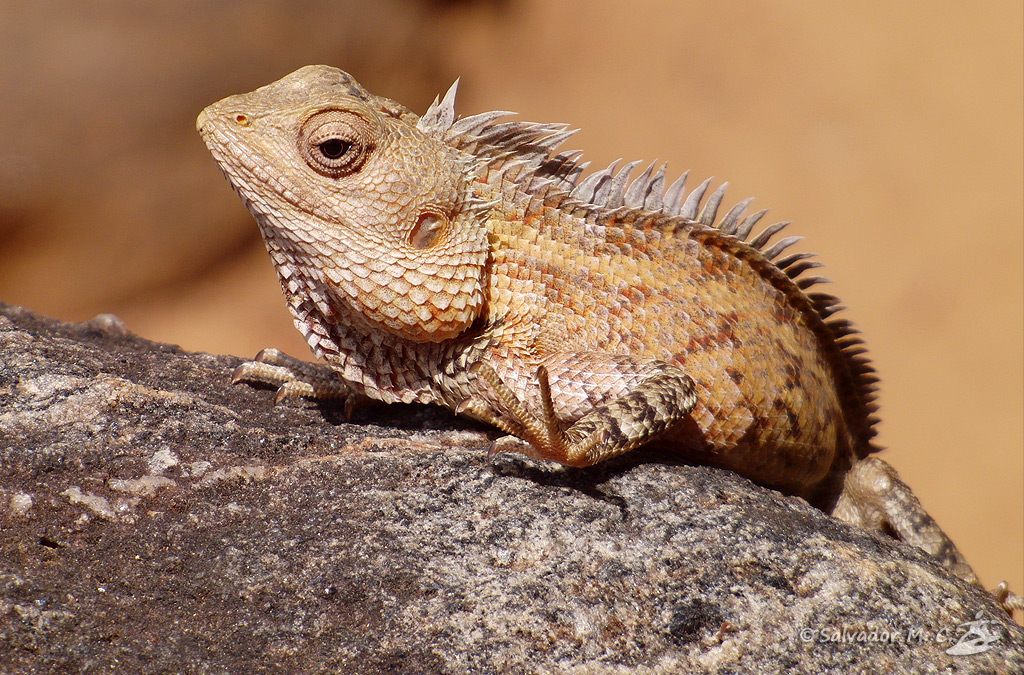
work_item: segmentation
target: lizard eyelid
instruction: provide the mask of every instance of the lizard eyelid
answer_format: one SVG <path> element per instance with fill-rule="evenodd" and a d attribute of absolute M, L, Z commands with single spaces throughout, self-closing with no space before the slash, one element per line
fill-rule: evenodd
<path fill-rule="evenodd" d="M 369 122 L 352 113 L 336 110 L 328 110 L 319 112 L 307 119 L 300 129 L 299 138 L 300 153 L 312 169 L 329 177 L 337 178 L 352 173 L 360 168 L 373 147 L 373 127 Z"/>

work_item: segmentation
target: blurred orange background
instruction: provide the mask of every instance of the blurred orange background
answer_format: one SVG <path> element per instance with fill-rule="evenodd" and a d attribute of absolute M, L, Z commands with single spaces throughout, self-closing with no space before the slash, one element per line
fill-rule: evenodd
<path fill-rule="evenodd" d="M 991 587 L 1002 578 L 1024 593 L 1024 17 L 1021 3 L 632 2 L 455 1 L 142 3 L 113 0 L 100 3 L 3 3 L 0 10 L 0 236 L 0 300 L 67 320 L 81 321 L 101 312 L 115 312 L 138 334 L 193 350 L 250 355 L 269 344 L 303 357 L 309 353 L 292 325 L 254 223 L 220 175 L 194 130 L 194 116 L 209 102 L 268 83 L 307 63 L 328 63 L 352 72 L 368 89 L 421 111 L 459 75 L 461 114 L 511 108 L 530 120 L 568 122 L 583 129 L 571 142 L 600 167 L 616 158 L 669 160 L 671 169 L 731 181 L 729 204 L 751 195 L 816 251 L 865 337 L 883 380 L 880 439 L 893 463 Z"/>

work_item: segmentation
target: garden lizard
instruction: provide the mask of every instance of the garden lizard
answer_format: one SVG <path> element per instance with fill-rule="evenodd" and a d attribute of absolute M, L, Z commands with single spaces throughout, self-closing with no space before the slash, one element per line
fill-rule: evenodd
<path fill-rule="evenodd" d="M 751 200 L 742 201 L 719 218 L 725 185 L 708 194 L 709 180 L 686 193 L 686 174 L 666 188 L 666 167 L 652 165 L 630 182 L 636 162 L 585 176 L 580 153 L 556 151 L 574 131 L 565 125 L 509 121 L 505 110 L 458 118 L 453 107 L 457 83 L 421 117 L 394 101 L 370 94 L 347 73 L 325 66 L 308 66 L 250 93 L 225 98 L 202 111 L 196 126 L 226 177 L 256 219 L 297 327 L 325 368 L 268 349 L 235 371 L 235 380 L 278 385 L 278 399 L 293 395 L 439 404 L 491 424 L 509 433 L 492 447 L 576 467 L 587 466 L 649 443 L 664 447 L 686 459 L 721 467 L 796 496 L 851 524 L 885 531 L 930 553 L 961 578 L 979 582 L 964 558 L 890 466 L 874 455 L 876 379 L 857 332 L 848 320 L 835 317 L 840 301 L 818 289 L 823 279 L 805 273 L 820 265 L 808 253 L 785 254 L 798 237 L 774 239 L 784 222 L 750 236 L 765 211 L 745 215 Z M 1007 609 L 1024 606 L 1003 584 L 996 593 Z"/>

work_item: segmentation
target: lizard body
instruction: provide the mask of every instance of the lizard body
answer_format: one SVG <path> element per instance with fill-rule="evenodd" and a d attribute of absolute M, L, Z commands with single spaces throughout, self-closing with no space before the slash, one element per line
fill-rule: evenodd
<path fill-rule="evenodd" d="M 329 373 L 269 349 L 238 371 L 237 379 L 281 384 L 279 396 L 296 394 L 438 404 L 489 422 L 509 433 L 496 447 L 580 467 L 655 442 L 691 460 L 723 467 L 805 499 L 848 522 L 889 532 L 932 553 L 960 577 L 978 583 L 961 554 L 886 463 L 874 456 L 875 376 L 851 323 L 835 316 L 838 299 L 817 290 L 809 254 L 783 254 L 797 237 L 772 241 L 785 222 L 750 236 L 763 211 L 745 217 L 748 199 L 718 218 L 725 185 L 708 196 L 708 180 L 687 194 L 684 177 L 666 189 L 664 166 L 628 181 L 635 163 L 583 176 L 578 153 L 555 151 L 572 132 L 563 125 L 509 122 L 504 111 L 457 119 L 454 110 L 455 86 L 421 117 L 389 99 L 371 95 L 346 73 L 326 66 L 308 66 L 254 92 L 224 99 L 203 111 L 196 125 L 223 172 L 256 218 L 297 326 Z"/>

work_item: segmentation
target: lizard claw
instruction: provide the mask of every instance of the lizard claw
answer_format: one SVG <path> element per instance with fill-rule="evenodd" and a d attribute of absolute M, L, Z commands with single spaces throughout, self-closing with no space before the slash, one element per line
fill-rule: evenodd
<path fill-rule="evenodd" d="M 288 398 L 304 396 L 315 396 L 312 386 L 305 382 L 294 380 L 289 380 L 278 387 L 274 399 L 274 404 L 278 405 Z"/>
<path fill-rule="evenodd" d="M 511 435 L 507 435 L 498 438 L 491 442 L 488 449 L 488 459 L 491 460 L 498 454 L 509 452 L 514 452 L 530 456 L 530 452 L 533 448 L 530 444 L 523 440 Z"/>
<path fill-rule="evenodd" d="M 491 414 L 485 404 L 478 399 L 465 398 L 456 405 L 454 410 L 456 414 L 464 414 L 474 418 L 479 419 L 495 426 L 502 427 L 501 421 Z M 496 439 L 489 444 L 487 454 L 488 460 L 492 460 L 499 453 L 512 451 L 523 452 L 523 446 L 529 449 L 529 444 L 513 436 L 507 435 Z M 503 447 L 505 446 L 516 446 L 514 447 Z"/>
<path fill-rule="evenodd" d="M 455 414 L 465 414 L 472 415 L 473 411 L 477 404 L 472 398 L 466 398 L 459 402 L 454 409 Z"/>
<path fill-rule="evenodd" d="M 237 367 L 232 371 L 231 378 L 231 384 L 234 385 L 246 380 L 245 371 L 246 371 L 245 367 L 247 364 L 243 363 Z"/>
<path fill-rule="evenodd" d="M 1024 597 L 1016 594 L 1009 590 L 1008 583 L 1004 581 L 999 583 L 992 593 L 1003 610 L 1012 617 L 1015 610 L 1024 611 Z"/>

